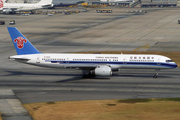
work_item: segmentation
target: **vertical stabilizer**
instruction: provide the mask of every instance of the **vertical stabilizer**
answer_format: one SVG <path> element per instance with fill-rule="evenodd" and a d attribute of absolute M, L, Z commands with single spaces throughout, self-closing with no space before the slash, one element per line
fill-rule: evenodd
<path fill-rule="evenodd" d="M 0 9 L 2 9 L 4 5 L 5 1 L 6 0 L 0 0 Z"/>
<path fill-rule="evenodd" d="M 33 54 L 37 54 L 40 53 L 30 42 L 27 38 L 25 38 L 23 34 L 20 32 L 14 27 L 7 27 L 8 30 L 10 35 L 15 48 L 17 53 L 17 55 Z"/>

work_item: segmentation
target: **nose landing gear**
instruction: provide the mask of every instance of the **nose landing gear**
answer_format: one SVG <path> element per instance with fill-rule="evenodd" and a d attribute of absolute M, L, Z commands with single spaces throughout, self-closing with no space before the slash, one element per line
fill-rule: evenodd
<path fill-rule="evenodd" d="M 159 69 L 155 71 L 157 72 L 154 74 L 153 78 L 157 78 L 158 74 L 158 73 L 160 70 Z"/>

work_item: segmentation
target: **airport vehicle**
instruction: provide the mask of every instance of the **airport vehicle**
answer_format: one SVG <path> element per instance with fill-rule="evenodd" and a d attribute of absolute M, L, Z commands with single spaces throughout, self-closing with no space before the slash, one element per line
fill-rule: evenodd
<path fill-rule="evenodd" d="M 48 14 L 46 15 L 50 16 L 54 16 L 55 12 L 48 12 Z"/>
<path fill-rule="evenodd" d="M 180 20 L 178 20 L 178 24 L 180 24 Z"/>
<path fill-rule="evenodd" d="M 5 3 L 6 0 L 0 0 L 0 11 L 3 11 L 4 14 L 9 14 L 21 11 L 31 11 L 39 9 L 53 7 L 52 0 L 42 0 L 38 3 L 34 4 L 20 3 Z"/>
<path fill-rule="evenodd" d="M 15 24 L 15 20 L 10 20 L 9 25 L 14 25 Z"/>
<path fill-rule="evenodd" d="M 147 11 L 143 10 L 137 10 L 131 11 L 127 10 L 127 13 L 147 13 Z"/>
<path fill-rule="evenodd" d="M 80 11 L 78 10 L 72 10 L 71 13 L 80 13 Z"/>
<path fill-rule="evenodd" d="M 0 21 L 0 25 L 5 25 L 5 21 Z"/>
<path fill-rule="evenodd" d="M 22 16 L 29 16 L 29 13 L 22 13 Z"/>
<path fill-rule="evenodd" d="M 96 12 L 99 13 L 112 13 L 112 10 L 110 9 L 97 9 Z"/>
<path fill-rule="evenodd" d="M 64 10 L 64 14 L 67 15 L 71 14 L 73 12 L 69 10 Z"/>
<path fill-rule="evenodd" d="M 65 15 L 67 15 L 71 14 L 71 12 L 64 12 Z"/>
<path fill-rule="evenodd" d="M 82 70 L 83 76 L 83 78 L 99 76 L 111 76 L 113 71 L 118 71 L 121 69 L 154 69 L 156 72 L 153 78 L 157 78 L 158 72 L 161 69 L 169 69 L 176 68 L 177 64 L 173 62 L 170 58 L 164 56 L 158 55 L 136 54 L 69 54 L 43 53 L 39 52 L 30 42 L 26 37 L 14 27 L 7 27 L 8 30 L 15 48 L 17 53 L 17 55 L 11 56 L 8 59 L 13 60 L 27 64 L 38 66 L 46 67 L 61 68 L 69 68 Z"/>
<path fill-rule="evenodd" d="M 89 11 L 89 9 L 84 9 L 83 12 L 85 12 Z"/>
<path fill-rule="evenodd" d="M 29 12 L 22 12 L 22 16 L 29 16 L 30 15 Z"/>

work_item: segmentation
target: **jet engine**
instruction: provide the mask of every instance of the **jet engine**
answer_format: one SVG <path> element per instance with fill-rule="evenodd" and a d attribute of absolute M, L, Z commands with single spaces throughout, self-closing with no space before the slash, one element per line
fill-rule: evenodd
<path fill-rule="evenodd" d="M 111 67 L 110 67 L 106 65 L 98 65 L 95 69 L 92 74 L 94 74 L 98 76 L 111 76 L 112 74 L 112 72 Z"/>
<path fill-rule="evenodd" d="M 3 9 L 3 14 L 13 14 L 14 12 L 9 8 L 5 9 Z"/>

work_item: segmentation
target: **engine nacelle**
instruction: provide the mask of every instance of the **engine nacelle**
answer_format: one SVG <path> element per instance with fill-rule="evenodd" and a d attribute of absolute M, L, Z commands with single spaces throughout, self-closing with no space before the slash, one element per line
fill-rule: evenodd
<path fill-rule="evenodd" d="M 3 9 L 3 14 L 10 14 L 14 12 L 9 8 L 5 8 L 7 9 Z"/>
<path fill-rule="evenodd" d="M 110 67 L 106 65 L 99 65 L 95 68 L 94 73 L 95 75 L 100 76 L 111 76 L 112 74 L 112 72 L 111 67 Z"/>

